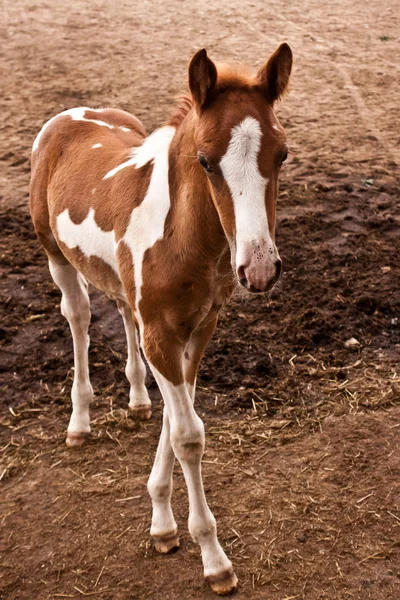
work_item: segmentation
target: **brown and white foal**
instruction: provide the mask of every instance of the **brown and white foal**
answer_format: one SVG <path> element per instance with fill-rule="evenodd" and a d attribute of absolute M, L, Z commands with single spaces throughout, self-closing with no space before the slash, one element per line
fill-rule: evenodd
<path fill-rule="evenodd" d="M 195 54 L 189 66 L 189 94 L 181 98 L 167 125 L 148 136 L 138 118 L 120 110 L 79 108 L 68 110 L 52 118 L 42 129 L 33 144 L 30 204 L 35 230 L 48 256 L 51 275 L 62 293 L 61 310 L 71 326 L 75 366 L 72 393 L 73 408 L 67 434 L 67 446 L 81 445 L 90 432 L 89 405 L 94 394 L 89 379 L 88 358 L 90 310 L 87 281 L 115 298 L 124 322 L 128 345 L 127 377 L 130 383 L 130 408 L 138 418 L 148 419 L 151 414 L 151 405 L 145 385 L 145 367 L 140 356 L 138 339 L 165 401 L 163 427 L 148 487 L 153 507 L 151 534 L 158 552 L 166 553 L 179 547 L 177 527 L 171 508 L 172 475 L 175 456 L 181 464 L 189 494 L 189 531 L 201 548 L 205 576 L 214 591 L 222 595 L 236 590 L 238 580 L 217 538 L 215 520 L 207 504 L 202 484 L 201 461 L 204 449 L 204 427 L 193 406 L 197 370 L 204 351 L 215 328 L 219 312 L 230 298 L 236 278 L 249 292 L 268 292 L 280 276 L 281 263 L 275 243 L 275 210 L 280 166 L 287 156 L 285 134 L 274 114 L 273 104 L 287 89 L 292 63 L 291 49 L 283 43 L 254 77 L 228 66 L 216 67 L 203 49 Z"/>

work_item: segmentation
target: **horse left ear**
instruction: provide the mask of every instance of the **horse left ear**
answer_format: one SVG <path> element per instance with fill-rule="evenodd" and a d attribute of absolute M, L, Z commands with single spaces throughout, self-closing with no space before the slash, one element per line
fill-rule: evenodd
<path fill-rule="evenodd" d="M 206 49 L 200 49 L 193 57 L 189 66 L 189 87 L 194 101 L 199 109 L 203 107 L 211 97 L 215 87 L 217 79 L 217 71 L 213 62 L 208 58 Z"/>
<path fill-rule="evenodd" d="M 273 103 L 283 95 L 287 89 L 292 67 L 292 51 L 288 44 L 282 43 L 263 67 L 258 72 L 256 76 L 256 87 L 260 89 L 267 98 L 269 102 Z"/>

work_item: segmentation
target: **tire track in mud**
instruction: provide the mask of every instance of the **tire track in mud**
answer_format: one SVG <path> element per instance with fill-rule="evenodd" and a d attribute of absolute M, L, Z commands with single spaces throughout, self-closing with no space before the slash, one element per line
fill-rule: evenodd
<path fill-rule="evenodd" d="M 326 46 L 325 51 L 327 59 L 333 63 L 344 82 L 346 88 L 349 92 L 357 109 L 357 111 L 364 124 L 365 128 L 373 135 L 380 144 L 392 157 L 397 166 L 400 164 L 400 153 L 386 137 L 373 125 L 374 117 L 365 102 L 358 86 L 353 81 L 349 71 L 350 68 L 358 68 L 352 65 L 346 65 L 341 62 L 337 62 L 332 59 L 327 50 L 336 52 L 339 50 L 337 46 L 329 40 L 321 36 L 315 37 L 302 26 L 296 23 L 282 15 L 279 17 L 290 26 L 294 28 L 322 46 Z M 385 63 L 400 70 L 399 66 L 386 60 L 381 58 L 380 60 Z M 311 52 L 301 51 L 302 56 L 309 56 Z"/>

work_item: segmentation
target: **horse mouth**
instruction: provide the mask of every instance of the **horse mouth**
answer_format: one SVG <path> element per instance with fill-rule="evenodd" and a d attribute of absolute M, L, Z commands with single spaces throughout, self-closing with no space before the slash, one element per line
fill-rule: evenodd
<path fill-rule="evenodd" d="M 276 284 L 280 278 L 280 273 L 275 275 L 272 279 L 269 280 L 264 288 L 260 289 L 255 286 L 250 284 L 246 278 L 237 279 L 240 285 L 245 288 L 246 291 L 252 294 L 266 294 L 272 291 Z"/>

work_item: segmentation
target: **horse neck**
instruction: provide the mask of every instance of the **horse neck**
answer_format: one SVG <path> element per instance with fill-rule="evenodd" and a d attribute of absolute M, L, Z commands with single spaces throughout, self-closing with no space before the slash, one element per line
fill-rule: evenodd
<path fill-rule="evenodd" d="M 202 260 L 208 259 L 212 262 L 217 262 L 226 251 L 228 247 L 228 243 L 223 231 L 219 216 L 212 199 L 210 185 L 205 174 L 198 162 L 196 146 L 194 140 L 194 116 L 191 111 L 178 128 L 170 146 L 169 157 L 169 177 L 171 201 L 171 219 L 170 226 L 182 246 L 189 250 L 193 257 L 197 253 Z"/>

